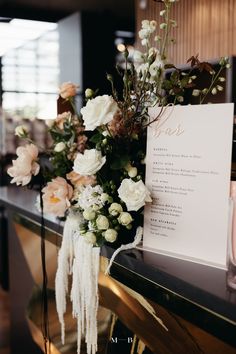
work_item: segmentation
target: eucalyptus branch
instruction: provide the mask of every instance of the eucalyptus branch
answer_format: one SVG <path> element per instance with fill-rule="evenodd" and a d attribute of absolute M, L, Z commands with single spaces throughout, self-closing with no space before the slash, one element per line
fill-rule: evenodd
<path fill-rule="evenodd" d="M 200 104 L 202 104 L 204 101 L 206 97 L 213 88 L 220 75 L 222 71 L 225 67 L 226 66 L 221 66 L 218 72 L 212 77 L 212 81 L 209 87 L 206 92 L 200 100 Z"/>

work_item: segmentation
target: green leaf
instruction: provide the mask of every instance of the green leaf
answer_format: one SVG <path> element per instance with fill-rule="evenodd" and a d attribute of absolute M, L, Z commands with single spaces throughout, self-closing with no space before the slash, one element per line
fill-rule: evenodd
<path fill-rule="evenodd" d="M 179 78 L 179 72 L 177 71 L 173 71 L 175 72 L 172 72 L 170 79 L 172 82 L 176 82 Z"/>
<path fill-rule="evenodd" d="M 96 144 L 100 142 L 101 142 L 102 138 L 103 140 L 103 135 L 101 133 L 97 133 L 91 137 L 90 140 L 92 142 Z"/>
<path fill-rule="evenodd" d="M 182 78 L 181 81 L 181 85 L 182 87 L 186 87 L 188 85 L 189 81 L 189 76 L 184 76 L 183 80 Z"/>
<path fill-rule="evenodd" d="M 125 155 L 121 156 L 120 155 L 116 155 L 115 157 L 114 155 L 114 160 L 112 161 L 110 166 L 112 170 L 118 170 L 123 168 L 127 165 L 130 160 L 130 156 L 129 155 Z"/>

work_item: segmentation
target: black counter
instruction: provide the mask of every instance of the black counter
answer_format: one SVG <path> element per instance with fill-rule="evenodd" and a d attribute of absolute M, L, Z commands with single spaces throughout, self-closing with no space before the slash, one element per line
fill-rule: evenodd
<path fill-rule="evenodd" d="M 193 323 L 226 342 L 236 347 L 236 293 L 227 287 L 226 282 L 226 278 L 227 272 L 224 270 L 179 259 L 162 255 L 148 251 L 137 249 L 124 252 L 117 256 L 111 270 L 111 275 L 118 280 L 148 298 L 163 306 L 174 313 Z M 41 219 L 41 216 L 35 205 L 37 194 L 36 192 L 25 188 L 3 187 L 0 190 L 0 205 L 17 213 L 25 216 L 39 223 Z M 62 234 L 63 223 L 58 219 L 45 215 L 45 225 L 53 231 Z M 101 253 L 109 259 L 114 251 L 111 247 L 104 246 Z"/>

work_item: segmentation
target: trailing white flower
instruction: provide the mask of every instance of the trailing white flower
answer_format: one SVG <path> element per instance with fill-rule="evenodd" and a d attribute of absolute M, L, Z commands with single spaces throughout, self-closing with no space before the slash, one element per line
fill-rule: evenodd
<path fill-rule="evenodd" d="M 141 180 L 137 182 L 135 182 L 131 179 L 124 179 L 121 184 L 118 190 L 118 194 L 120 198 L 126 205 L 128 211 L 137 211 L 147 203 L 145 202 L 152 202 L 152 200 L 150 196 L 150 193 L 145 185 Z"/>
<path fill-rule="evenodd" d="M 99 215 L 96 220 L 96 225 L 99 230 L 107 230 L 109 227 L 109 221 L 107 217 L 103 215 Z"/>
<path fill-rule="evenodd" d="M 95 149 L 89 149 L 91 150 L 86 150 L 85 149 L 84 154 L 78 153 L 74 161 L 74 163 L 73 170 L 77 173 L 83 176 L 93 175 L 94 174 L 100 170 L 105 163 L 106 161 L 106 157 L 102 156 L 101 152 Z"/>
<path fill-rule="evenodd" d="M 71 294 L 73 317 L 77 318 L 77 353 L 81 353 L 81 342 L 84 336 L 87 348 L 86 354 L 95 354 L 97 351 L 97 322 L 98 300 L 98 285 L 99 263 L 100 248 L 94 246 L 91 242 L 87 242 L 85 237 L 78 237 L 77 241 L 75 244 L 74 249 L 75 255 L 73 267 L 73 274 Z"/>
<path fill-rule="evenodd" d="M 110 215 L 111 214 L 112 216 L 116 216 L 120 214 L 123 210 L 122 206 L 118 203 L 112 203 L 109 208 L 108 210 Z"/>
<path fill-rule="evenodd" d="M 93 186 L 89 185 L 85 187 L 84 187 L 80 193 L 78 197 L 77 204 L 75 205 L 85 210 L 89 208 L 93 208 L 94 205 L 97 205 L 99 208 L 100 210 L 103 206 L 103 201 L 101 200 L 101 196 L 103 192 L 103 190 L 101 186 L 99 185 Z"/>
<path fill-rule="evenodd" d="M 118 220 L 118 221 L 121 225 L 126 226 L 130 224 L 133 220 L 131 214 L 127 212 L 123 212 L 119 215 Z"/>
<path fill-rule="evenodd" d="M 104 96 L 97 96 L 96 98 L 92 99 L 87 102 L 86 106 L 81 109 L 81 114 L 82 114 L 85 127 L 85 130 L 88 130 L 92 131 L 98 127 L 102 125 L 104 125 L 110 122 L 111 121 L 118 110 L 118 106 L 116 102 L 112 97 L 113 96 L 106 95 L 102 95 Z"/>
<path fill-rule="evenodd" d="M 115 229 L 107 229 L 103 234 L 106 240 L 106 241 L 111 242 L 111 243 L 116 241 L 118 233 L 117 232 Z"/>

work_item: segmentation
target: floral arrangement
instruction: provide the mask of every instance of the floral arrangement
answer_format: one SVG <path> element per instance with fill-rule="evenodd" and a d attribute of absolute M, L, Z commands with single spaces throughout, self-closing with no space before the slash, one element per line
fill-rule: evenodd
<path fill-rule="evenodd" d="M 210 94 L 215 94 L 223 89 L 222 84 L 225 79 L 220 75 L 223 69 L 229 65 L 227 58 L 221 58 L 219 71 L 215 72 L 209 63 L 199 61 L 198 57 L 191 57 L 188 61 L 191 69 L 183 72 L 168 61 L 168 47 L 175 41 L 171 36 L 172 30 L 177 26 L 176 21 L 170 18 L 170 10 L 175 0 L 162 0 L 164 8 L 160 13 L 163 21 L 158 29 L 156 20 L 144 20 L 139 35 L 143 51 L 136 51 L 131 62 L 128 50 L 124 50 L 125 64 L 125 71 L 117 70 L 123 81 L 123 93 L 117 92 L 113 78 L 109 73 L 106 78 L 110 81 L 112 94 L 99 96 L 91 89 L 86 89 L 85 94 L 86 105 L 77 113 L 75 100 L 77 88 L 75 84 L 68 82 L 60 86 L 60 97 L 71 104 L 71 110 L 58 115 L 56 119 L 48 123 L 53 143 L 50 155 L 51 168 L 41 168 L 36 145 L 30 140 L 26 128 L 21 126 L 16 128 L 16 134 L 27 140 L 28 144 L 16 150 L 17 158 L 7 172 L 14 179 L 10 182 L 25 186 L 40 172 L 44 178 L 44 186 L 42 190 L 42 204 L 44 213 L 54 214 L 59 217 L 67 216 L 62 245 L 59 255 L 56 282 L 56 295 L 58 315 L 62 326 L 62 339 L 64 343 L 64 324 L 63 315 L 66 309 L 66 296 L 68 292 L 68 275 L 73 274 L 71 294 L 73 305 L 73 315 L 78 319 L 78 354 L 82 336 L 85 335 L 88 353 L 96 353 L 97 347 L 96 312 L 98 304 L 97 291 L 97 283 L 100 247 L 105 243 L 114 243 L 115 248 L 122 249 L 135 246 L 141 240 L 143 219 L 143 207 L 153 200 L 145 184 L 146 127 L 154 122 L 149 118 L 148 108 L 156 105 L 160 106 L 160 113 L 154 120 L 158 120 L 166 105 L 183 103 L 186 90 L 199 97 L 199 103 L 203 103 Z M 209 88 L 195 88 L 196 70 L 204 72 L 211 77 Z"/>

